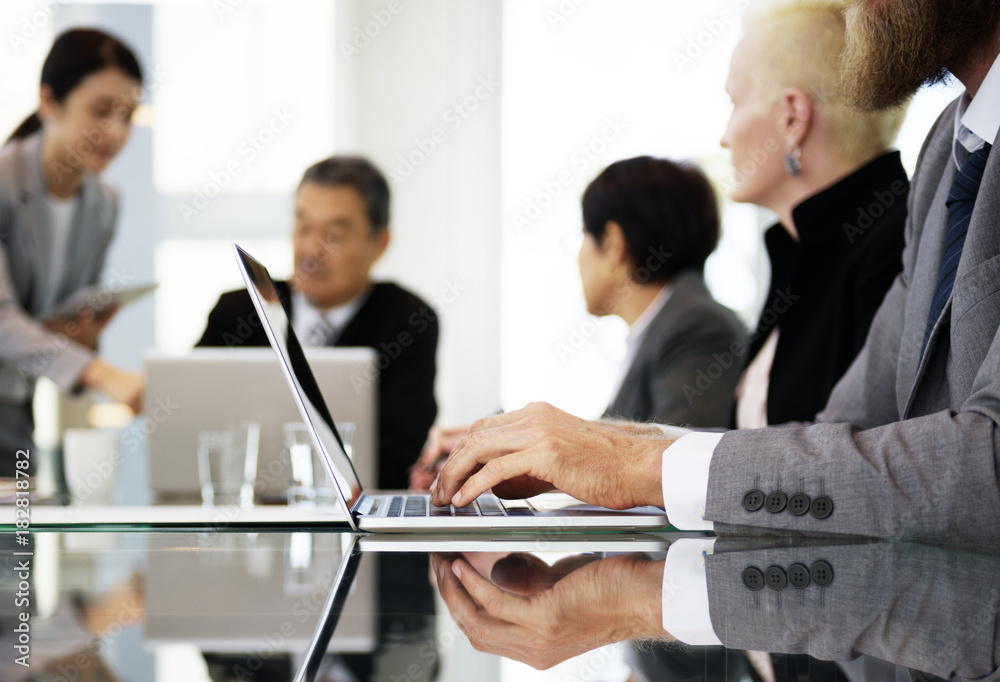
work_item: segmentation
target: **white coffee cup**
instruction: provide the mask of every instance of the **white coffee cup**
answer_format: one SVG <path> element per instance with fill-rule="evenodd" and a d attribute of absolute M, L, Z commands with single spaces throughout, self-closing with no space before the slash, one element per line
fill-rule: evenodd
<path fill-rule="evenodd" d="M 110 505 L 116 482 L 118 465 L 121 459 L 120 439 L 121 431 L 116 429 L 69 429 L 64 433 L 63 444 L 63 457 L 66 477 L 72 504 L 86 506 L 101 506 Z"/>

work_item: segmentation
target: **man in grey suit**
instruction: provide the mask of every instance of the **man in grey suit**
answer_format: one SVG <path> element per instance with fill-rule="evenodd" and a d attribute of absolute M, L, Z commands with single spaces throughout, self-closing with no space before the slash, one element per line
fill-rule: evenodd
<path fill-rule="evenodd" d="M 818 424 L 714 434 L 588 423 L 541 404 L 481 421 L 455 450 L 434 486 L 436 503 L 465 504 L 488 488 L 505 495 L 532 494 L 556 487 L 589 502 L 620 508 L 652 503 L 663 506 L 675 527 L 724 533 L 780 530 L 972 542 L 1000 536 L 1000 487 L 996 476 L 1000 454 L 1000 225 L 1000 157 L 988 155 L 1000 127 L 1000 3 L 990 0 L 857 0 L 849 5 L 847 84 L 860 107 L 877 108 L 899 105 L 925 82 L 954 74 L 968 90 L 943 113 L 924 145 L 910 194 L 903 269 L 876 315 L 866 345 L 833 394 Z"/>

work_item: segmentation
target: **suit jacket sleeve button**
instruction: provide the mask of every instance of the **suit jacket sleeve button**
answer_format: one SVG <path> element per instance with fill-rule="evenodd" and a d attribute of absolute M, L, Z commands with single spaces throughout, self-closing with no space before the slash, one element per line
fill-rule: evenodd
<path fill-rule="evenodd" d="M 774 590 L 783 590 L 787 585 L 787 577 L 785 572 L 780 566 L 770 566 L 765 573 L 765 581 L 768 587 Z"/>
<path fill-rule="evenodd" d="M 779 513 L 786 508 L 788 498 L 784 492 L 778 490 L 768 494 L 765 500 L 765 508 L 772 513 Z"/>
<path fill-rule="evenodd" d="M 757 591 L 763 588 L 765 584 L 765 578 L 763 573 L 757 568 L 752 566 L 745 569 L 742 574 L 742 580 L 744 585 L 749 589 L 753 591 Z"/>
<path fill-rule="evenodd" d="M 744 509 L 750 512 L 758 511 L 764 504 L 764 494 L 762 491 L 754 489 L 746 493 L 743 498 L 742 503 Z"/>
<path fill-rule="evenodd" d="M 833 571 L 831 565 L 823 560 L 814 562 L 810 568 L 810 577 L 813 583 L 821 587 L 825 587 L 831 584 L 833 580 Z"/>
<path fill-rule="evenodd" d="M 795 493 L 788 499 L 788 512 L 795 516 L 801 516 L 807 513 L 810 509 L 810 498 L 803 493 Z"/>
<path fill-rule="evenodd" d="M 825 495 L 821 495 L 812 500 L 810 510 L 813 516 L 818 519 L 826 519 L 832 514 L 834 505 L 833 504 L 832 499 Z"/>
<path fill-rule="evenodd" d="M 803 589 L 809 585 L 811 581 L 809 568 L 800 563 L 795 563 L 790 566 L 787 573 L 789 582 L 795 589 Z"/>

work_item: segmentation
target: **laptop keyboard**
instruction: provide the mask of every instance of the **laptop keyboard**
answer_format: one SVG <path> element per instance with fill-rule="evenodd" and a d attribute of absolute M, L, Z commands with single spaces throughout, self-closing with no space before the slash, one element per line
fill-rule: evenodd
<path fill-rule="evenodd" d="M 429 495 L 395 495 L 390 500 L 386 517 L 465 517 L 478 516 L 491 517 L 514 516 L 534 516 L 534 510 L 525 506 L 505 506 L 500 499 L 493 495 L 483 495 L 465 507 L 455 507 L 451 505 L 443 507 L 437 507 L 431 504 Z M 522 502 L 518 505 L 526 504 Z"/>

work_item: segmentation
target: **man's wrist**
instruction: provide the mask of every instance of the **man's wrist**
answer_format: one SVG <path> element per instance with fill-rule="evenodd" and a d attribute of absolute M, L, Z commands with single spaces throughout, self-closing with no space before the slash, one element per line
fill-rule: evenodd
<path fill-rule="evenodd" d="M 663 508 L 664 502 L 662 484 L 662 460 L 663 452 L 675 441 L 661 436 L 657 438 L 645 438 L 641 445 L 643 449 L 635 475 L 636 483 L 635 489 L 641 491 L 641 504 Z"/>
<path fill-rule="evenodd" d="M 635 436 L 646 437 L 659 437 L 664 434 L 660 426 L 651 423 L 637 422 L 615 419 L 601 419 L 600 421 L 615 427 Z"/>
<path fill-rule="evenodd" d="M 635 615 L 634 628 L 631 638 L 646 640 L 662 640 L 670 636 L 663 628 L 662 611 L 663 606 L 662 597 L 662 582 L 665 560 L 653 561 L 638 561 L 634 585 L 639 588 L 633 592 L 635 599 L 632 603 L 632 611 Z"/>

